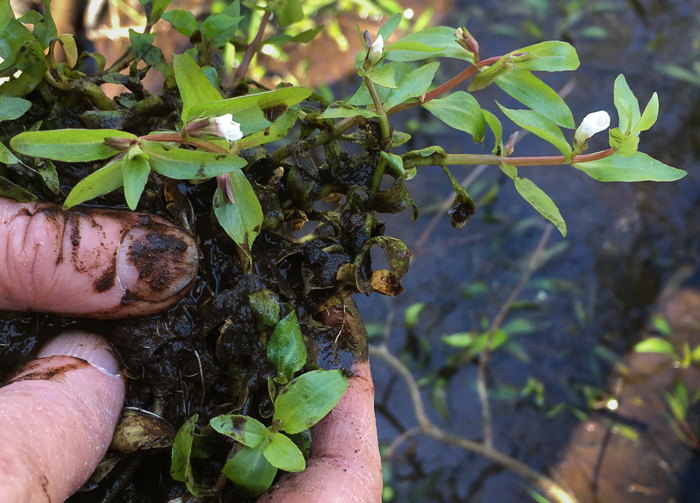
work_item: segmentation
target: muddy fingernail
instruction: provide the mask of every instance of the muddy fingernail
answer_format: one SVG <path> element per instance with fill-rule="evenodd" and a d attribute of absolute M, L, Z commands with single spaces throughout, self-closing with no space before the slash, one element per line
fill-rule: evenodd
<path fill-rule="evenodd" d="M 75 330 L 66 332 L 51 340 L 41 348 L 36 357 L 40 358 L 57 355 L 70 356 L 78 357 L 86 361 L 108 374 L 115 375 L 119 373 L 119 362 L 110 344 L 103 337 L 90 333 Z"/>
<path fill-rule="evenodd" d="M 148 302 L 159 302 L 183 295 L 195 277 L 198 266 L 198 250 L 193 238 L 180 229 L 170 225 L 159 223 L 150 223 L 130 229 L 123 235 L 120 246 L 118 264 L 118 277 L 125 291 L 124 298 L 126 302 L 141 300 Z"/>

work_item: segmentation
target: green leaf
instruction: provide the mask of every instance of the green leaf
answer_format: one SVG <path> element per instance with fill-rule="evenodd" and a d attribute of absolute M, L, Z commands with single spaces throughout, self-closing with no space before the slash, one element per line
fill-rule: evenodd
<path fill-rule="evenodd" d="M 0 143 L 0 163 L 8 165 L 18 163 L 19 161 L 7 147 L 2 143 Z"/>
<path fill-rule="evenodd" d="M 104 144 L 105 140 L 112 137 L 127 138 L 135 140 L 137 136 L 123 131 L 107 129 L 86 130 L 80 129 L 61 129 L 57 130 L 37 131 L 24 132 L 12 138 L 10 144 L 14 150 L 25 155 L 48 158 L 54 160 L 72 162 L 84 162 L 105 159 L 121 153 L 121 151 Z"/>
<path fill-rule="evenodd" d="M 284 387 L 275 400 L 275 409 L 273 420 L 283 420 L 283 430 L 290 434 L 298 433 L 311 427 L 328 414 L 341 398 L 348 386 L 347 378 L 338 370 L 325 371 L 317 370 L 303 374 Z"/>
<path fill-rule="evenodd" d="M 243 168 L 247 165 L 247 161 L 240 157 L 229 154 L 221 154 L 199 151 L 187 150 L 168 145 L 162 142 L 141 140 L 141 148 L 149 157 L 150 164 L 153 170 L 170 178 L 184 180 L 205 180 Z"/>
<path fill-rule="evenodd" d="M 136 59 L 142 59 L 145 54 L 151 50 L 154 39 L 155 41 L 156 34 L 147 33 L 147 34 L 137 32 L 130 28 L 128 32 L 131 45 L 131 49 Z"/>
<path fill-rule="evenodd" d="M 575 121 L 569 108 L 561 97 L 552 89 L 529 71 L 514 68 L 511 72 L 496 79 L 495 83 L 505 92 L 524 105 L 552 120 L 557 125 L 571 129 L 575 128 Z"/>
<path fill-rule="evenodd" d="M 265 129 L 252 134 L 238 141 L 238 147 L 241 149 L 247 149 L 256 146 L 280 140 L 286 137 L 296 122 L 297 118 L 297 111 L 294 109 L 289 109 L 271 125 Z"/>
<path fill-rule="evenodd" d="M 648 130 L 653 126 L 657 119 L 659 108 L 658 96 L 656 92 L 654 92 L 649 102 L 645 108 L 639 121 L 632 131 L 633 134 Z"/>
<path fill-rule="evenodd" d="M 147 182 L 150 171 L 150 167 L 148 161 L 145 156 L 138 154 L 133 156 L 128 155 L 124 157 L 122 165 L 123 183 L 125 196 L 128 206 L 132 211 L 136 210 L 139 200 Z"/>
<path fill-rule="evenodd" d="M 181 10 L 173 10 L 163 13 L 162 18 L 171 24 L 178 32 L 187 37 L 190 37 L 198 28 L 197 22 L 194 14 L 189 11 Z"/>
<path fill-rule="evenodd" d="M 510 110 L 497 103 L 502 112 L 511 120 L 519 126 L 527 130 L 554 145 L 565 157 L 568 163 L 571 159 L 572 149 L 558 126 L 550 119 L 536 112 L 529 110 Z"/>
<path fill-rule="evenodd" d="M 555 226 L 559 230 L 564 238 L 567 232 L 566 225 L 557 206 L 547 194 L 534 184 L 531 180 L 517 176 L 514 180 L 515 187 L 518 192 L 530 205 Z"/>
<path fill-rule="evenodd" d="M 370 68 L 365 74 L 368 78 L 377 85 L 387 88 L 396 89 L 397 85 L 395 80 L 394 71 L 392 67 L 388 65 L 382 65 L 382 66 Z"/>
<path fill-rule="evenodd" d="M 57 29 L 51 13 L 51 0 L 43 0 L 44 12 L 44 20 L 34 26 L 34 34 L 44 49 L 48 48 L 50 41 L 57 37 Z"/>
<path fill-rule="evenodd" d="M 629 87 L 624 76 L 621 73 L 616 79 L 614 85 L 614 101 L 619 117 L 619 128 L 624 134 L 628 134 L 636 126 L 640 119 L 640 110 L 638 101 Z"/>
<path fill-rule="evenodd" d="M 353 96 L 348 101 L 349 104 L 356 106 L 362 106 L 373 105 L 373 101 L 370 95 L 365 83 L 363 82 Z M 395 80 L 400 80 L 413 69 L 407 64 L 394 62 L 383 65 L 393 67 Z M 392 89 L 382 87 L 378 87 L 377 92 L 382 103 L 386 102 L 389 95 L 392 91 Z"/>
<path fill-rule="evenodd" d="M 484 115 L 476 99 L 470 94 L 463 91 L 457 91 L 446 97 L 434 99 L 421 105 L 428 110 L 439 119 L 455 129 L 466 132 L 472 135 L 475 142 L 483 142 L 485 133 L 485 120 Z"/>
<path fill-rule="evenodd" d="M 244 17 L 233 17 L 223 14 L 215 14 L 207 17 L 202 24 L 201 30 L 204 38 L 210 40 L 213 47 L 222 47 L 234 38 L 238 29 L 239 23 Z"/>
<path fill-rule="evenodd" d="M 194 437 L 194 430 L 199 416 L 196 414 L 185 422 L 178 432 L 174 440 L 171 456 L 171 475 L 173 479 L 185 483 L 189 491 L 196 497 L 202 497 L 215 495 L 213 491 L 195 481 L 191 463 L 192 449 L 192 445 Z"/>
<path fill-rule="evenodd" d="M 368 251 L 372 246 L 377 245 L 383 250 L 386 256 L 387 262 L 395 277 L 399 279 L 407 273 L 411 255 L 406 246 L 402 241 L 396 238 L 388 236 L 376 236 L 367 240 L 363 245 L 359 254 L 363 254 Z"/>
<path fill-rule="evenodd" d="M 9 198 L 21 203 L 39 200 L 36 196 L 18 185 L 5 178 L 0 176 L 0 196 Z"/>
<path fill-rule="evenodd" d="M 305 364 L 307 359 L 307 354 L 298 320 L 295 312 L 293 311 L 278 323 L 274 330 L 267 347 L 267 359 L 284 379 L 286 383 L 291 380 L 296 372 L 302 368 Z"/>
<path fill-rule="evenodd" d="M 422 302 L 412 303 L 405 311 L 404 316 L 404 324 L 408 329 L 412 329 L 416 326 L 418 322 L 418 318 L 420 314 L 426 306 L 426 304 Z"/>
<path fill-rule="evenodd" d="M 299 103 L 312 94 L 310 89 L 298 87 L 287 87 L 274 90 L 224 100 L 205 102 L 198 104 L 190 109 L 188 119 L 198 116 L 208 117 L 219 116 L 231 113 L 235 121 L 240 123 L 243 134 L 247 135 L 264 129 L 270 125 L 272 119 L 279 116 L 289 108 Z"/>
<path fill-rule="evenodd" d="M 171 475 L 174 480 L 184 482 L 190 461 L 191 449 L 195 426 L 199 416 L 196 413 L 185 422 L 178 432 L 173 443 L 171 463 Z"/>
<path fill-rule="evenodd" d="M 449 27 L 442 26 L 430 28 L 414 33 L 408 35 L 385 49 L 386 59 L 393 61 L 398 61 L 402 62 L 415 61 L 436 57 L 446 57 L 464 60 L 473 63 L 472 54 L 457 43 L 455 37 L 456 29 Z M 396 44 L 400 44 L 404 42 L 417 42 L 433 48 L 429 51 L 421 50 L 395 50 Z"/>
<path fill-rule="evenodd" d="M 469 347 L 473 342 L 475 338 L 474 334 L 470 332 L 460 332 L 441 336 L 441 340 L 447 345 L 452 347 L 463 348 Z"/>
<path fill-rule="evenodd" d="M 348 102 L 340 101 L 334 103 L 323 112 L 320 117 L 323 118 L 346 118 L 358 116 L 361 116 L 365 118 L 373 118 L 379 115 L 374 111 L 348 104 Z"/>
<path fill-rule="evenodd" d="M 219 433 L 234 439 L 239 442 L 248 447 L 254 448 L 270 437 L 271 433 L 261 422 L 254 418 L 247 416 L 231 414 L 217 416 L 211 419 L 209 424 L 213 429 Z"/>
<path fill-rule="evenodd" d="M 67 197 L 63 207 L 64 210 L 120 188 L 123 184 L 122 163 L 122 157 L 111 161 L 103 167 L 86 177 L 76 184 Z"/>
<path fill-rule="evenodd" d="M 302 43 L 302 44 L 310 42 L 321 32 L 325 25 L 319 25 L 314 28 L 304 31 L 298 34 L 291 38 L 291 42 L 296 43 Z"/>
<path fill-rule="evenodd" d="M 507 74 L 514 69 L 514 65 L 512 57 L 508 54 L 499 59 L 497 62 L 482 70 L 472 80 L 468 87 L 468 92 L 473 92 L 485 89 L 487 87 L 498 78 Z"/>
<path fill-rule="evenodd" d="M 12 75 L 21 72 L 19 76 L 0 85 L 0 95 L 19 97 L 27 95 L 42 81 L 47 70 L 45 53 L 42 46 L 21 23 L 13 19 L 6 29 L 6 33 L 13 33 L 21 37 L 26 36 L 31 37 L 26 43 L 15 45 L 16 39 L 7 44 L 7 39 L 0 38 L 0 57 L 4 57 L 2 53 L 6 53 L 9 47 L 10 53 L 6 55 L 6 59 L 0 66 L 5 71 L 0 73 L 0 77 Z M 19 30 L 11 29 L 18 24 L 26 33 L 15 33 Z"/>
<path fill-rule="evenodd" d="M 494 154 L 499 155 L 503 152 L 502 129 L 502 125 L 496 116 L 490 112 L 482 109 L 482 113 L 486 123 L 488 124 L 492 131 L 495 137 L 494 148 L 492 151 Z"/>
<path fill-rule="evenodd" d="M 160 19 L 172 0 L 153 0 L 149 15 L 148 16 L 148 21 L 151 25 L 155 23 Z"/>
<path fill-rule="evenodd" d="M 634 155 L 637 151 L 640 138 L 632 133 L 625 135 L 621 132 L 619 128 L 614 128 L 609 130 L 609 143 L 611 147 L 617 150 L 617 154 L 627 157 Z"/>
<path fill-rule="evenodd" d="M 387 165 L 391 170 L 396 177 L 405 178 L 406 176 L 406 172 L 403 165 L 403 160 L 401 156 L 392 153 L 381 151 L 380 153 L 380 157 L 383 158 Z"/>
<path fill-rule="evenodd" d="M 385 22 L 379 30 L 377 36 L 381 35 L 385 44 L 396 29 L 399 25 L 403 17 L 402 13 L 396 13 L 390 18 Z"/>
<path fill-rule="evenodd" d="M 306 466 L 303 454 L 290 438 L 281 433 L 277 432 L 272 435 L 272 437 L 270 441 L 263 453 L 268 462 L 277 468 L 290 472 L 299 472 L 304 470 Z"/>
<path fill-rule="evenodd" d="M 219 223 L 227 233 L 237 244 L 250 261 L 252 243 L 260 231 L 263 219 L 263 213 L 259 202 L 252 187 L 242 171 L 234 170 L 228 175 L 230 186 L 234 199 L 233 204 L 229 204 L 218 187 L 215 193 L 213 204 L 215 214 Z"/>
<path fill-rule="evenodd" d="M 411 71 L 401 78 L 396 89 L 391 92 L 388 97 L 385 106 L 388 110 L 412 98 L 419 97 L 426 93 L 429 89 L 439 66 L 439 62 L 432 62 Z"/>
<path fill-rule="evenodd" d="M 654 337 L 646 339 L 636 344 L 633 349 L 636 353 L 652 353 L 663 354 L 675 360 L 680 358 L 679 357 L 672 343 L 665 339 Z"/>
<path fill-rule="evenodd" d="M 444 50 L 444 47 L 433 47 L 420 42 L 418 42 L 407 40 L 400 40 L 385 47 L 383 52 L 387 53 L 399 51 L 408 51 L 430 53 L 435 53 Z"/>
<path fill-rule="evenodd" d="M 79 55 L 76 43 L 74 38 L 72 34 L 62 34 L 58 36 L 58 40 L 63 48 L 66 56 L 66 60 L 70 68 L 74 68 L 77 64 Z"/>
<path fill-rule="evenodd" d="M 510 54 L 523 53 L 527 53 L 532 59 L 525 58 L 522 60 L 515 59 L 515 63 L 518 68 L 531 71 L 547 71 L 551 72 L 564 71 L 569 71 L 577 69 L 580 64 L 578 56 L 575 49 L 569 43 L 558 41 L 546 41 L 519 49 Z"/>
<path fill-rule="evenodd" d="M 584 163 L 573 163 L 574 167 L 583 171 L 594 179 L 605 182 L 664 181 L 675 181 L 687 175 L 685 171 L 671 167 L 641 152 L 637 152 L 632 157 L 626 157 L 615 155 L 598 160 Z"/>
<path fill-rule="evenodd" d="M 183 103 L 181 118 L 184 122 L 197 115 L 190 110 L 197 105 L 218 101 L 222 99 L 221 94 L 211 84 L 199 66 L 187 53 L 174 55 L 173 64 L 177 84 Z"/>
<path fill-rule="evenodd" d="M 280 304 L 276 295 L 269 290 L 265 289 L 248 295 L 250 309 L 260 329 L 264 331 L 271 330 L 276 327 L 280 319 Z"/>
<path fill-rule="evenodd" d="M 661 316 L 657 315 L 652 315 L 652 322 L 655 330 L 661 334 L 666 336 L 670 336 L 671 332 L 671 328 L 667 320 Z"/>
<path fill-rule="evenodd" d="M 304 13 L 302 4 L 300 0 L 279 0 L 279 6 L 276 10 L 280 27 L 285 27 L 300 21 L 304 20 Z"/>
<path fill-rule="evenodd" d="M 14 15 L 9 0 L 0 0 L 0 34 L 14 17 Z"/>
<path fill-rule="evenodd" d="M 0 96 L 0 122 L 8 120 L 13 120 L 19 118 L 31 108 L 31 102 L 20 98 L 4 96 Z"/>
<path fill-rule="evenodd" d="M 60 192 L 60 185 L 58 176 L 54 163 L 47 159 L 44 163 L 36 163 L 36 169 L 47 187 L 53 194 L 58 195 Z"/>
<path fill-rule="evenodd" d="M 499 163 L 499 167 L 504 174 L 513 180 L 517 177 L 517 169 L 515 166 L 509 165 L 503 162 Z"/>
<path fill-rule="evenodd" d="M 227 462 L 222 471 L 227 478 L 237 485 L 243 487 L 253 495 L 257 496 L 263 493 L 272 483 L 278 470 L 264 457 L 264 452 L 266 445 L 266 441 L 253 448 L 245 446 L 235 454 L 233 458 Z"/>

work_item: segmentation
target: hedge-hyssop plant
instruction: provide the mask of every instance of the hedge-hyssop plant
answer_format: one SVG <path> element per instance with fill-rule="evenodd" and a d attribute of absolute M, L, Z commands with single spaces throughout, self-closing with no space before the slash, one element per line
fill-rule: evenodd
<path fill-rule="evenodd" d="M 565 236 L 568 228 L 554 201 L 523 174 L 528 166 L 569 165 L 602 182 L 676 181 L 686 174 L 639 151 L 639 135 L 654 125 L 660 107 L 655 93 L 643 110 L 622 74 L 616 79 L 612 90 L 619 124 L 610 130 L 610 116 L 606 111 L 593 112 L 577 125 L 565 101 L 534 73 L 574 71 L 580 63 L 573 47 L 559 40 L 540 43 L 482 59 L 479 45 L 466 28 L 434 27 L 390 39 L 403 18 L 397 13 L 374 34 L 357 30 L 364 49 L 354 58 L 360 86 L 350 99 L 330 103 L 311 89 L 284 85 L 268 90 L 245 78 L 245 72 L 262 46 L 309 42 L 322 28 L 294 32 L 294 25 L 305 19 L 301 0 L 238 0 L 200 22 L 187 10 L 167 10 L 170 0 L 141 0 L 148 21 L 143 32 L 130 31 L 131 48 L 109 68 L 100 54 L 79 51 L 72 35 L 58 34 L 50 12 L 50 0 L 44 0 L 45 17 L 33 11 L 16 20 L 8 0 L 0 0 L 0 120 L 9 126 L 0 133 L 0 161 L 3 175 L 27 168 L 39 175 L 43 187 L 19 186 L 2 176 L 0 195 L 27 202 L 46 190 L 58 197 L 62 163 L 91 163 L 96 169 L 77 183 L 64 200 L 66 209 L 121 189 L 128 207 L 135 211 L 150 177 L 187 181 L 195 185 L 216 179 L 212 208 L 217 221 L 236 244 L 243 271 L 253 268 L 253 244 L 262 231 L 274 231 L 290 221 L 296 231 L 306 219 L 321 221 L 320 230 L 335 232 L 343 225 L 341 215 L 359 215 L 360 238 L 345 255 L 328 245 L 324 252 L 341 257 L 330 280 L 308 277 L 307 292 L 324 292 L 313 300 L 318 312 L 355 293 L 400 294 L 400 280 L 408 268 L 409 251 L 399 240 L 383 235 L 383 225 L 375 214 L 417 210 L 406 184 L 425 166 L 440 165 L 456 192 L 449 218 L 455 227 L 463 227 L 475 212 L 474 202 L 448 169 L 455 165 L 495 165 L 512 180 L 518 193 Z M 172 475 L 198 497 L 217 493 L 193 473 L 192 459 L 210 456 L 211 439 L 223 435 L 236 441 L 234 450 L 221 472 L 251 494 L 261 494 L 272 482 L 278 470 L 303 471 L 308 444 L 308 429 L 333 408 L 348 386 L 340 370 L 321 371 L 310 366 L 295 306 L 280 302 L 271 291 L 262 290 L 249 295 L 249 304 L 265 340 L 267 360 L 277 373 L 268 378 L 268 393 L 275 410 L 267 419 L 227 413 L 213 418 L 199 431 L 195 414 L 182 426 L 172 447 Z M 493 138 L 492 154 L 447 153 L 438 144 L 407 152 L 403 146 L 411 136 L 392 128 L 391 116 L 418 105 L 426 109 L 438 120 L 480 142 Z M 477 92 L 493 84 L 524 106 L 520 110 L 497 105 L 504 118 L 556 147 L 561 156 L 514 157 L 514 136 L 507 137 L 500 117 L 482 107 Z M 53 128 L 51 114 L 30 113 L 35 95 L 51 106 L 58 107 L 56 93 L 72 97 L 83 128 Z M 191 40 L 192 47 L 169 62 L 155 45 L 151 28 L 161 18 Z M 231 85 L 224 84 L 221 53 L 232 46 L 241 53 L 241 63 Z M 433 82 L 443 58 L 460 59 L 465 69 L 446 82 Z M 382 247 L 391 270 L 371 270 L 367 257 L 374 244 Z M 144 88 L 142 80 L 152 69 L 163 74 L 164 92 L 157 96 Z M 585 153 L 592 135 L 609 129 L 609 149 Z M 122 84 L 131 92 L 111 100 L 100 88 L 103 83 Z M 241 30 L 254 19 L 260 25 L 254 38 L 246 43 Z M 321 198 L 336 203 L 336 211 L 316 212 L 313 204 Z M 307 153 L 321 148 L 326 162 L 317 167 Z M 271 174 L 263 184 L 252 167 L 264 165 Z M 174 111 L 177 118 L 140 122 L 139 117 L 168 117 Z M 364 154 L 347 154 L 344 145 L 360 146 Z M 299 240 L 305 242 L 322 235 L 319 230 Z M 393 180 L 388 190 L 383 179 Z"/>

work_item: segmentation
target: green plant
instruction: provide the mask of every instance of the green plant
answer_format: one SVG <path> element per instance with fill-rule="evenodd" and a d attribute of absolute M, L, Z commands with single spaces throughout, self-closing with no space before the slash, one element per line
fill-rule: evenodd
<path fill-rule="evenodd" d="M 7 0 L 0 0 L 0 78 L 0 120 L 12 123 L 0 133 L 0 161 L 4 165 L 0 194 L 24 201 L 38 199 L 60 201 L 67 208 L 95 199 L 115 205 L 114 191 L 122 191 L 128 208 L 139 209 L 149 190 L 174 180 L 188 182 L 190 187 L 211 187 L 211 213 L 236 246 L 236 271 L 251 278 L 243 305 L 256 321 L 254 350 L 264 354 L 265 390 L 274 410 L 268 417 L 233 414 L 213 417 L 198 434 L 196 414 L 181 427 L 173 451 L 173 476 L 198 497 L 217 492 L 195 475 L 192 459 L 213 456 L 208 443 L 216 431 L 237 440 L 222 471 L 228 478 L 256 495 L 268 488 L 278 469 L 296 471 L 304 468 L 303 455 L 290 438 L 317 422 L 336 404 L 348 384 L 339 370 L 318 371 L 305 348 L 313 328 L 313 316 L 355 293 L 396 295 L 402 292 L 401 278 L 408 270 L 410 253 L 400 240 L 386 235 L 379 213 L 419 212 L 407 188 L 423 166 L 440 166 L 456 192 L 449 214 L 453 226 L 462 228 L 477 210 L 474 201 L 450 171 L 449 165 L 497 165 L 524 199 L 566 236 L 567 226 L 554 201 L 522 173 L 530 166 L 569 165 L 600 181 L 676 181 L 686 173 L 638 151 L 639 135 L 654 125 L 660 107 L 655 93 L 643 110 L 623 76 L 616 78 L 613 93 L 620 124 L 609 131 L 608 149 L 585 154 L 590 137 L 610 126 L 607 112 L 592 113 L 577 125 L 565 101 L 533 72 L 574 71 L 580 63 L 572 45 L 559 41 L 542 42 L 482 60 L 477 40 L 464 28 L 436 27 L 418 30 L 388 44 L 403 16 L 391 16 L 375 36 L 357 31 L 364 48 L 354 58 L 359 87 L 352 97 L 331 103 L 312 89 L 283 85 L 267 90 L 245 76 L 256 54 L 265 46 L 309 42 L 319 31 L 318 27 L 288 28 L 307 20 L 300 0 L 234 2 L 199 22 L 186 11 L 167 10 L 169 0 L 143 1 L 147 24 L 142 33 L 130 30 L 131 48 L 109 68 L 100 54 L 80 52 L 72 36 L 57 33 L 47 0 L 45 14 L 15 19 Z M 406 151 L 409 134 L 393 129 L 391 115 L 419 106 L 456 131 L 470 135 L 477 144 L 493 139 L 492 154 L 446 153 L 439 144 Z M 489 413 L 483 374 L 489 352 L 529 327 L 502 323 L 514 297 L 503 312 L 479 333 L 452 334 L 445 341 L 462 349 L 459 359 L 480 356 L 480 394 L 487 425 Z M 193 46 L 168 64 L 149 31 L 161 17 L 189 39 Z M 552 494 L 560 494 L 562 488 L 495 450 L 488 430 L 484 444 L 468 442 L 463 445 L 511 467 Z M 259 280 L 255 266 L 301 255 L 298 278 L 273 292 L 272 279 Z M 558 150 L 561 156 L 514 157 L 515 139 L 506 132 L 516 126 L 531 132 Z M 496 108 L 514 125 L 506 126 L 474 96 L 493 83 L 525 109 Z M 461 61 L 465 69 L 444 83 L 433 83 L 442 57 Z M 223 54 L 232 45 L 242 56 L 231 86 L 226 83 Z M 152 94 L 142 83 L 147 73 L 156 70 L 165 78 L 162 94 Z M 376 245 L 384 252 L 389 269 L 373 269 L 370 254 Z M 106 83 L 122 84 L 130 91 L 112 100 L 99 86 Z M 414 305 L 406 314 L 406 325 L 415 326 L 422 306 Z M 542 403 L 543 392 L 534 381 L 525 389 Z M 426 430 L 444 442 L 452 438 L 422 421 Z M 63 177 L 72 177 L 67 197 L 62 193 Z M 304 222 L 316 221 L 315 230 L 302 234 Z M 272 20 L 278 23 L 273 36 L 265 37 Z M 318 210 L 320 200 L 332 204 L 332 209 Z M 65 63 L 56 57 L 59 46 L 65 54 Z M 312 151 L 323 159 L 315 162 Z"/>

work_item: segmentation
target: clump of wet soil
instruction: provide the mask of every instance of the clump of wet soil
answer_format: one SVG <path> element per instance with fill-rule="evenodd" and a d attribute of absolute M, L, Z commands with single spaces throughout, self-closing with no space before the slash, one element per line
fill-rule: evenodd
<path fill-rule="evenodd" d="M 200 250 L 199 272 L 188 295 L 170 310 L 160 315 L 119 321 L 86 320 L 35 313 L 7 313 L 0 322 L 0 380 L 4 380 L 26 362 L 47 339 L 68 327 L 94 330 L 111 340 L 129 377 L 126 405 L 155 412 L 177 429 L 193 414 L 199 414 L 201 427 L 216 415 L 235 412 L 264 419 L 272 414 L 267 378 L 276 375 L 266 359 L 266 343 L 272 331 L 263 329 L 251 309 L 248 295 L 265 290 L 282 306 L 281 317 L 294 310 L 298 315 L 309 357 L 306 368 L 349 368 L 354 360 L 366 358 L 366 342 L 342 334 L 342 328 L 327 326 L 317 320 L 328 307 L 341 304 L 345 313 L 353 312 L 345 298 L 356 292 L 371 293 L 378 284 L 376 275 L 384 279 L 382 293 L 396 294 L 403 290 L 398 277 L 388 270 L 373 276 L 368 240 L 383 235 L 384 226 L 372 210 L 394 212 L 410 206 L 412 201 L 399 179 L 390 190 L 369 195 L 378 155 L 371 153 L 337 155 L 339 144 L 334 144 L 332 157 L 319 164 L 305 152 L 293 150 L 290 162 L 276 163 L 262 150 L 242 153 L 251 160 L 246 173 L 261 201 L 265 217 L 263 228 L 251 248 L 251 264 L 215 220 L 211 206 L 216 180 L 196 185 L 168 180 L 152 173 L 137 210 L 166 217 L 191 232 Z M 89 484 L 88 491 L 76 494 L 70 501 L 165 501 L 187 493 L 184 485 L 170 479 L 170 449 L 161 447 L 115 457 L 116 466 L 102 481 Z M 4 175 L 19 186 L 28 187 L 42 200 L 61 202 L 72 187 L 99 165 L 55 163 L 61 184 L 61 191 L 54 195 L 35 172 L 39 160 L 25 158 L 28 168 L 15 164 Z M 37 92 L 33 109 L 3 133 L 2 141 L 43 119 L 45 128 L 84 127 L 76 118 L 85 102 L 70 101 L 72 108 L 60 104 L 46 105 Z M 175 128 L 178 100 L 171 99 L 172 108 L 163 110 L 160 116 L 130 122 L 129 132 L 142 135 L 157 129 Z M 220 457 L 197 466 L 204 483 L 212 485 L 217 479 L 230 444 L 222 440 Z M 92 201 L 90 207 L 124 208 L 124 194 L 119 191 Z M 249 501 L 227 484 L 224 501 Z M 331 210 L 314 209 L 322 198 Z M 396 253 L 407 263 L 407 251 L 400 249 Z M 382 242 L 382 247 L 389 255 L 392 243 Z M 316 225 L 310 236 L 307 229 Z M 303 240 L 294 238 L 307 233 Z"/>

